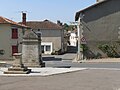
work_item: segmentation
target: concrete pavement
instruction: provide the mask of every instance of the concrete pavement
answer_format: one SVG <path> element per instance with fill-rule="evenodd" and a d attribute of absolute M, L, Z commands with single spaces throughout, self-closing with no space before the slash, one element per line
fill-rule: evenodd
<path fill-rule="evenodd" d="M 1 67 L 0 70 L 0 76 L 47 76 L 60 74 L 73 72 L 87 69 L 85 68 L 53 68 L 49 67 L 45 68 L 28 68 L 32 70 L 30 74 L 3 74 L 5 73 L 3 72 L 8 70 L 8 68 L 5 68 Z"/>
<path fill-rule="evenodd" d="M 4 77 L 0 77 L 0 90 L 120 90 L 120 71 L 114 70 L 98 70 L 96 69 L 92 70 L 87 69 L 87 70 L 80 71 L 69 73 L 56 75 L 44 77 L 38 77 L 40 76 L 34 77 Z"/>
<path fill-rule="evenodd" d="M 109 62 L 110 63 L 115 62 L 119 62 L 120 64 L 120 58 L 104 58 L 100 59 L 95 59 L 83 60 L 77 62 L 90 63 L 97 63 L 101 62 L 104 63 L 104 62 L 108 63 Z"/>

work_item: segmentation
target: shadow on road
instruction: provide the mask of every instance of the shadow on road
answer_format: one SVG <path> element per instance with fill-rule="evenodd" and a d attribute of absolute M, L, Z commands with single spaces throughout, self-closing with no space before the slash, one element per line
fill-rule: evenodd
<path fill-rule="evenodd" d="M 42 57 L 42 60 L 45 61 L 62 61 L 62 58 L 49 57 Z"/>

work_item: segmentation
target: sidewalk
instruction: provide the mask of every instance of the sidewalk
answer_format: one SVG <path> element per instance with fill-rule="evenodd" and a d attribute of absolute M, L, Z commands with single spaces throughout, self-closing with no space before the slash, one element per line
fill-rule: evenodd
<path fill-rule="evenodd" d="M 32 70 L 30 74 L 4 74 L 4 71 L 8 70 L 8 68 L 0 68 L 0 76 L 47 76 L 60 74 L 73 72 L 82 70 L 86 70 L 86 68 L 54 68 L 48 67 L 50 68 L 28 68 Z"/>
<path fill-rule="evenodd" d="M 118 63 L 116 62 L 120 63 L 120 58 L 104 58 L 100 59 L 95 59 L 83 60 L 77 62 L 86 63 Z"/>

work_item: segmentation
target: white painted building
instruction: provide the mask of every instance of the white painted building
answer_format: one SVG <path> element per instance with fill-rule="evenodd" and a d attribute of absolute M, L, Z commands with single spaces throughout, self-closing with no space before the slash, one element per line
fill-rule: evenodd
<path fill-rule="evenodd" d="M 77 46 L 77 38 L 75 37 L 77 37 L 76 33 L 72 32 L 70 34 L 70 40 L 69 38 L 70 42 L 70 46 Z"/>

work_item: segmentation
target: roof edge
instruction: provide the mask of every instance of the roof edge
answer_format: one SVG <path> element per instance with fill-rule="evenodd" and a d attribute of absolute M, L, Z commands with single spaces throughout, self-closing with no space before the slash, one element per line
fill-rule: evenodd
<path fill-rule="evenodd" d="M 109 1 L 111 0 L 103 0 L 105 1 L 98 2 L 90 6 L 88 6 L 88 7 L 81 10 L 77 12 L 76 11 L 75 20 L 76 22 L 79 18 L 81 12 L 82 14 L 84 11 L 89 9 L 93 7 L 101 4 L 105 2 Z"/>
<path fill-rule="evenodd" d="M 1 24 L 9 24 L 18 26 L 26 28 L 30 28 L 30 27 L 23 24 L 20 24 L 7 18 L 0 16 L 5 22 Z"/>

